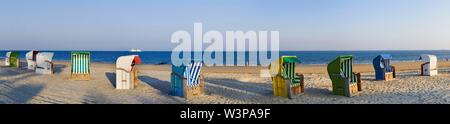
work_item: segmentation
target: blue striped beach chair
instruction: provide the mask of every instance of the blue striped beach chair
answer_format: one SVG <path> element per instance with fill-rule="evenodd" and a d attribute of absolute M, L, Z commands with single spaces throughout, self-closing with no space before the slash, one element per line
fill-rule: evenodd
<path fill-rule="evenodd" d="M 171 86 L 170 95 L 176 96 L 180 96 L 185 98 L 188 99 L 194 96 L 200 95 L 204 93 L 204 79 L 202 73 L 201 75 L 201 70 L 203 63 L 200 61 L 194 61 L 187 66 L 184 65 L 180 66 L 176 66 L 172 65 L 171 82 Z"/>
<path fill-rule="evenodd" d="M 395 66 L 392 66 L 391 63 L 392 56 L 388 54 L 380 54 L 382 55 L 378 55 L 375 59 L 374 57 L 373 64 L 375 72 L 375 76 L 376 80 L 385 80 L 387 81 L 392 80 L 397 77 L 396 76 Z"/>
<path fill-rule="evenodd" d="M 71 55 L 71 79 L 74 80 L 89 80 L 91 79 L 90 74 L 90 52 L 72 52 Z"/>

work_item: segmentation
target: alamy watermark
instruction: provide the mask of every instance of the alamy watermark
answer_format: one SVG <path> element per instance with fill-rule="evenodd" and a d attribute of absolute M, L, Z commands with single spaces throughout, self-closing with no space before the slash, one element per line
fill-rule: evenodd
<path fill-rule="evenodd" d="M 225 31 L 225 35 L 219 31 L 213 30 L 204 32 L 202 23 L 194 23 L 194 32 L 192 36 L 188 31 L 181 30 L 174 32 L 171 37 L 171 42 L 178 45 L 172 50 L 171 61 L 174 66 L 187 65 L 194 59 L 197 60 L 202 60 L 206 66 L 260 66 L 267 67 L 273 61 L 279 58 L 279 31 L 237 31 Z"/>

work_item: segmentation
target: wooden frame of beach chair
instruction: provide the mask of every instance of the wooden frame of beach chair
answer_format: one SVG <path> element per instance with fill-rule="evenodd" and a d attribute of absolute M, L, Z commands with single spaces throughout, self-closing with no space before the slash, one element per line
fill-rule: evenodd
<path fill-rule="evenodd" d="M 74 80 L 89 80 L 91 79 L 90 72 L 90 52 L 71 52 L 71 79 Z"/>
<path fill-rule="evenodd" d="M 9 67 L 18 68 L 20 67 L 20 60 L 19 56 L 20 58 L 20 53 L 18 51 L 14 51 L 10 53 L 9 60 Z"/>
<path fill-rule="evenodd" d="M 388 81 L 392 80 L 397 77 L 396 76 L 395 67 L 390 64 L 390 62 L 392 58 L 392 56 L 388 54 L 382 54 L 373 59 L 373 64 L 375 72 L 375 76 L 376 80 L 383 80 Z"/>
<path fill-rule="evenodd" d="M 350 55 L 344 55 L 336 58 L 335 60 L 328 64 L 327 68 L 332 84 L 333 94 L 351 97 L 362 91 L 361 82 L 361 77 L 360 73 L 354 73 L 353 70 L 353 57 Z"/>
<path fill-rule="evenodd" d="M 37 65 L 36 61 L 36 57 L 38 53 L 38 51 L 33 50 L 26 53 L 27 68 L 31 70 L 35 70 L 36 68 L 36 63 Z"/>
<path fill-rule="evenodd" d="M 171 82 L 171 84 L 170 95 L 183 97 L 187 99 L 190 99 L 196 96 L 203 95 L 205 91 L 204 92 L 204 88 L 205 84 L 203 75 L 201 72 L 201 68 L 203 64 L 201 61 L 193 61 L 190 65 L 186 66 L 185 65 L 177 66 L 172 65 Z"/>
<path fill-rule="evenodd" d="M 116 89 L 132 89 L 137 86 L 139 82 L 138 77 L 138 69 L 136 65 L 139 64 L 141 64 L 141 60 L 139 56 L 137 55 L 130 55 L 126 56 L 122 56 L 117 59 L 116 64 Z"/>
<path fill-rule="evenodd" d="M 272 76 L 273 88 L 274 97 L 275 96 L 286 97 L 290 99 L 295 95 L 301 94 L 304 93 L 304 75 L 295 72 L 295 67 L 297 62 L 298 64 L 299 62 L 296 56 L 282 56 L 277 60 L 273 62 L 269 65 L 269 69 Z"/>
<path fill-rule="evenodd" d="M 423 56 L 422 54 L 420 58 L 425 62 L 422 64 L 421 65 L 421 76 L 433 76 L 438 75 L 437 62 L 437 57 L 434 55 L 430 55 L 424 54 Z"/>
<path fill-rule="evenodd" d="M 41 52 L 36 55 L 36 67 L 35 72 L 41 74 L 53 74 L 53 69 L 54 63 L 52 61 L 54 54 L 55 53 L 49 52 Z"/>

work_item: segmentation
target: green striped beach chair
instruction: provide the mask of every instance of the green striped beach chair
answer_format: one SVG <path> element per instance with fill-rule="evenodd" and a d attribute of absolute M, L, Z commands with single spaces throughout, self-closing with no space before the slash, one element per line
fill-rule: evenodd
<path fill-rule="evenodd" d="M 332 84 L 333 94 L 351 97 L 359 93 L 359 91 L 362 91 L 361 84 L 361 74 L 359 73 L 354 73 L 353 70 L 353 56 L 351 55 L 341 55 L 343 56 L 338 56 L 335 60 L 328 64 L 327 68 Z"/>
<path fill-rule="evenodd" d="M 72 52 L 71 55 L 71 79 L 74 80 L 89 80 L 91 79 L 90 74 L 90 52 Z"/>

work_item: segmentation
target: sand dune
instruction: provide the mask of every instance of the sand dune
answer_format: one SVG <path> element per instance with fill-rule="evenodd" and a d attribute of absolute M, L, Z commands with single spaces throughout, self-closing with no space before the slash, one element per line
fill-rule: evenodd
<path fill-rule="evenodd" d="M 306 81 L 305 94 L 297 96 L 290 100 L 285 98 L 278 97 L 274 97 L 272 91 L 272 84 L 270 78 L 263 78 L 259 77 L 259 71 L 262 67 L 208 67 L 204 68 L 206 87 L 206 94 L 195 99 L 187 101 L 185 99 L 168 95 L 170 88 L 170 65 L 140 65 L 141 72 L 139 78 L 140 82 L 139 86 L 132 90 L 118 90 L 114 89 L 115 81 L 115 67 L 113 64 L 93 63 L 92 68 L 92 81 L 75 81 L 69 80 L 70 66 L 68 62 L 56 62 L 55 70 L 55 74 L 51 75 L 41 75 L 25 69 L 25 67 L 18 69 L 0 66 L 0 103 L 13 104 L 11 103 L 28 104 L 112 104 L 118 103 L 123 104 L 199 104 L 203 103 L 210 104 L 244 104 L 248 103 L 261 104 L 279 104 L 284 103 L 295 104 L 354 103 L 371 103 L 380 104 L 391 103 L 395 104 L 404 103 L 417 103 L 421 104 L 434 103 L 439 103 L 450 104 L 450 63 L 441 61 L 440 66 L 440 76 L 430 77 L 418 76 L 420 64 L 416 62 L 408 63 L 399 63 L 395 64 L 400 72 L 398 78 L 393 81 L 375 81 L 374 78 L 371 65 L 355 65 L 356 72 L 363 72 L 363 92 L 357 96 L 350 98 L 339 96 L 331 95 L 331 83 L 326 72 L 326 66 L 322 65 L 302 65 L 296 69 L 305 74 Z M 0 65 L 4 65 L 2 60 Z"/>

